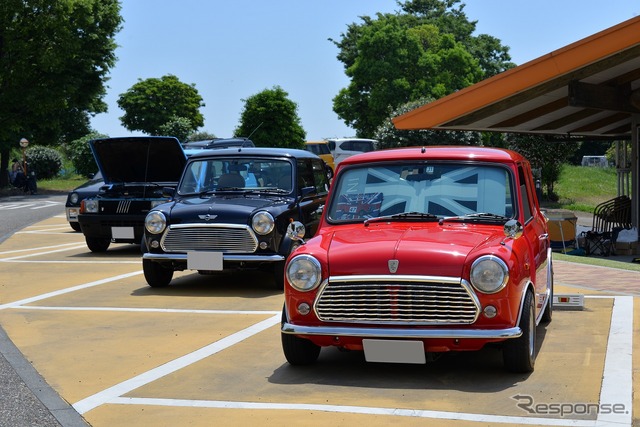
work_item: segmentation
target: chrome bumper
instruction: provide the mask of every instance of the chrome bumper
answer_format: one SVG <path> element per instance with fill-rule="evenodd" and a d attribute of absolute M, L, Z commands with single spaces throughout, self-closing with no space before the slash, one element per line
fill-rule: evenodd
<path fill-rule="evenodd" d="M 317 335 L 341 337 L 384 338 L 431 339 L 506 339 L 517 338 L 522 335 L 522 331 L 520 327 L 516 327 L 504 329 L 475 329 L 471 330 L 467 329 L 418 329 L 396 328 L 376 328 L 354 327 L 310 326 L 299 326 L 284 322 L 282 326 L 281 333 L 300 335 Z"/>
<path fill-rule="evenodd" d="M 243 255 L 223 254 L 223 261 L 246 262 L 275 262 L 284 261 L 285 257 L 281 255 Z M 148 253 L 144 253 L 142 258 L 147 260 L 162 261 L 176 261 L 187 262 L 187 254 L 172 254 L 166 253 L 160 254 Z"/>

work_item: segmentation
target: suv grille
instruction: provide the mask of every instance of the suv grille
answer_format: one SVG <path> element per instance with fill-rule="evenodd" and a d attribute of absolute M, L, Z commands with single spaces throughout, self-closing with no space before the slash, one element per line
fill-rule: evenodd
<path fill-rule="evenodd" d="M 438 277 L 431 281 L 426 278 L 386 276 L 344 277 L 331 278 L 320 292 L 315 308 L 318 318 L 324 321 L 359 323 L 411 324 L 419 325 L 450 324 L 469 324 L 474 322 L 479 314 L 480 306 L 475 294 L 467 283 L 458 279 L 449 281 Z"/>
<path fill-rule="evenodd" d="M 151 209 L 151 201 L 149 200 L 127 199 L 115 200 L 107 200 L 101 199 L 99 202 L 100 214 L 139 214 L 144 215 Z"/>
<path fill-rule="evenodd" d="M 199 224 L 186 226 L 178 225 L 171 226 L 166 232 L 162 239 L 161 243 L 162 249 L 166 252 L 184 252 L 196 250 L 225 252 L 226 253 L 252 253 L 256 251 L 258 242 L 253 232 L 246 226 L 242 226 L 226 224 L 206 225 Z"/>

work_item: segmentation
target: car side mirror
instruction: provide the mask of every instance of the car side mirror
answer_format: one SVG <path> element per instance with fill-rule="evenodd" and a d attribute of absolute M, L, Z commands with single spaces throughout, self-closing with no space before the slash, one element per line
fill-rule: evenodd
<path fill-rule="evenodd" d="M 504 224 L 504 232 L 505 236 L 510 238 L 517 239 L 521 237 L 523 233 L 523 227 L 516 219 L 511 219 Z"/>
<path fill-rule="evenodd" d="M 287 237 L 294 241 L 300 241 L 304 243 L 303 239 L 306 232 L 305 225 L 298 221 L 292 221 L 288 226 L 286 232 Z"/>
<path fill-rule="evenodd" d="M 163 197 L 166 197 L 173 198 L 175 194 L 175 188 L 171 187 L 163 187 L 162 189 L 162 193 Z"/>

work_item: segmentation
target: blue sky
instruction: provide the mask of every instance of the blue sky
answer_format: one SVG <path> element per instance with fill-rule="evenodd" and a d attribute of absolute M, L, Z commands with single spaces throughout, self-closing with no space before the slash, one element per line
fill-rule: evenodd
<path fill-rule="evenodd" d="M 309 140 L 352 136 L 356 133 L 344 124 L 332 110 L 332 98 L 349 83 L 342 65 L 336 58 L 338 50 L 328 39 L 338 40 L 351 22 L 361 23 L 360 16 L 374 16 L 378 12 L 393 12 L 399 9 L 395 0 L 323 0 L 319 1 L 289 0 L 232 0 L 122 0 L 123 29 L 116 36 L 118 61 L 110 73 L 105 101 L 109 106 L 108 112 L 96 116 L 92 121 L 93 129 L 113 137 L 131 135 L 118 120 L 124 113 L 117 106 L 117 98 L 140 79 L 157 78 L 167 74 L 176 75 L 183 83 L 194 84 L 206 104 L 201 110 L 205 118 L 205 124 L 200 130 L 212 133 L 219 137 L 230 137 L 238 125 L 245 98 L 278 85 L 284 89 L 298 106 L 298 113 Z M 636 16 L 640 13 L 640 2 L 633 0 L 466 0 L 464 10 L 469 20 L 477 21 L 477 33 L 490 34 L 509 47 L 513 62 L 521 64 Z"/>

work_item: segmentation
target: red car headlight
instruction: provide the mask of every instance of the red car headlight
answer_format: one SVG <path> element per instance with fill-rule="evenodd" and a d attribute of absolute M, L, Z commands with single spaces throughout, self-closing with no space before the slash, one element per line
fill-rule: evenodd
<path fill-rule="evenodd" d="M 473 286 L 479 291 L 488 294 L 496 293 L 505 287 L 509 277 L 509 272 L 506 263 L 501 259 L 492 255 L 488 255 L 477 258 L 472 265 L 470 275 L 470 280 Z"/>
<path fill-rule="evenodd" d="M 317 259 L 309 255 L 304 254 L 295 257 L 288 263 L 285 274 L 289 283 L 296 289 L 300 291 L 309 291 L 314 289 L 320 284 L 322 277 L 322 271 L 320 263 Z"/>

